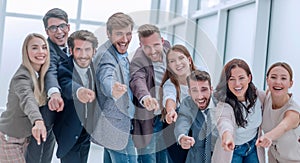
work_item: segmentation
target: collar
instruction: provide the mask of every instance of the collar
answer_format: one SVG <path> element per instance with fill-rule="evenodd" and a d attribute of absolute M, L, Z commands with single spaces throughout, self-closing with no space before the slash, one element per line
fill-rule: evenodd
<path fill-rule="evenodd" d="M 128 57 L 128 53 L 126 50 L 126 53 L 122 54 L 118 52 L 116 48 L 113 46 L 114 48 L 115 53 L 116 53 L 119 60 L 123 58 L 124 58 Z"/>
<path fill-rule="evenodd" d="M 79 72 L 77 73 L 84 74 L 87 72 L 88 68 L 90 68 L 90 64 L 89 66 L 85 68 L 79 67 L 75 61 L 73 60 L 74 65 L 75 69 Z"/>

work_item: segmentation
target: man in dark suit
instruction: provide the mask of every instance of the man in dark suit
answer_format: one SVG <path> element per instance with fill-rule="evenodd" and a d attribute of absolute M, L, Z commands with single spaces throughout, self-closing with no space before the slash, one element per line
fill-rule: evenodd
<path fill-rule="evenodd" d="M 211 100 L 211 96 L 213 91 L 211 84 L 211 79 L 209 74 L 205 71 L 195 70 L 187 77 L 187 81 L 189 90 L 189 96 L 183 99 L 180 106 L 179 113 L 175 126 L 174 132 L 177 140 L 183 149 L 189 149 L 188 154 L 186 160 L 187 163 L 199 162 L 204 163 L 210 163 L 213 149 L 215 144 L 216 137 L 218 136 L 216 126 L 216 121 L 213 120 L 213 116 L 212 109 L 208 108 Z M 191 136 L 188 136 L 190 129 L 191 131 Z"/>
<path fill-rule="evenodd" d="M 138 29 L 138 34 L 140 42 L 140 46 L 136 51 L 132 59 L 130 66 L 130 73 L 131 77 L 130 84 L 134 96 L 133 101 L 136 106 L 135 117 L 133 121 L 134 128 L 133 133 L 133 139 L 139 155 L 137 160 L 142 163 L 159 162 L 166 162 L 167 154 L 162 138 L 162 134 L 163 124 L 161 120 L 161 109 L 159 109 L 159 87 L 166 69 L 166 54 L 170 47 L 170 43 L 162 38 L 158 27 L 150 24 L 143 24 Z"/>
<path fill-rule="evenodd" d="M 94 80 L 95 79 L 94 68 L 92 64 L 92 58 L 96 51 L 98 44 L 97 38 L 90 32 L 86 30 L 80 30 L 71 34 L 68 40 L 68 46 L 72 55 L 64 62 L 59 66 L 58 73 L 58 77 L 62 92 L 62 96 L 65 103 L 64 109 L 58 119 L 59 123 L 55 125 L 54 131 L 56 136 L 58 146 L 57 153 L 57 157 L 60 158 L 62 163 L 82 163 L 87 162 L 90 145 L 90 134 L 93 130 L 93 127 L 96 123 L 98 113 L 99 109 L 97 101 L 95 98 L 95 94 L 96 86 Z"/>
<path fill-rule="evenodd" d="M 60 87 L 58 83 L 57 77 L 57 73 L 58 65 L 64 60 L 68 58 L 68 53 L 62 49 L 66 49 L 67 43 L 68 33 L 70 30 L 70 26 L 68 23 L 68 16 L 66 12 L 58 8 L 53 8 L 47 12 L 43 18 L 44 27 L 46 32 L 48 36 L 47 40 L 49 45 L 50 51 L 50 66 L 45 77 L 45 87 L 48 98 L 48 106 L 49 107 L 45 106 L 39 109 L 43 117 L 47 130 L 47 140 L 40 145 L 39 146 L 33 137 L 31 137 L 26 154 L 26 162 L 31 163 L 51 163 L 53 153 L 55 144 L 55 139 L 52 128 L 53 128 L 55 120 L 57 113 L 63 110 L 64 103 L 60 93 Z"/>

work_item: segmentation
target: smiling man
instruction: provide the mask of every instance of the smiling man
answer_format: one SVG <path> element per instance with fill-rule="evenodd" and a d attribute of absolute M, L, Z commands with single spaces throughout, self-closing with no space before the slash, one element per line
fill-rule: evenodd
<path fill-rule="evenodd" d="M 135 163 L 136 161 L 135 150 L 130 132 L 132 128 L 131 122 L 134 112 L 134 107 L 132 101 L 132 93 L 129 87 L 129 79 L 130 81 L 128 53 L 127 50 L 132 38 L 132 33 L 134 22 L 130 16 L 120 12 L 111 15 L 106 23 L 108 40 L 98 48 L 97 53 L 94 58 L 94 62 L 97 67 L 96 72 L 97 82 L 99 83 L 100 89 L 98 92 L 98 99 L 102 112 L 100 119 L 99 127 L 100 127 L 99 131 L 92 135 L 94 140 L 98 141 L 95 143 L 102 145 L 104 148 L 104 160 L 111 159 L 112 163 L 119 162 L 124 162 L 124 160 L 128 160 L 128 162 Z"/>
<path fill-rule="evenodd" d="M 80 30 L 71 34 L 68 40 L 68 46 L 72 55 L 64 62 L 59 66 L 58 73 L 58 77 L 62 92 L 62 96 L 65 103 L 64 110 L 57 119 L 58 122 L 54 130 L 56 137 L 58 146 L 57 153 L 58 158 L 60 158 L 62 163 L 83 163 L 87 162 L 90 145 L 90 137 L 89 133 L 91 133 L 93 129 L 94 121 L 97 117 L 97 113 L 98 109 L 95 108 L 98 104 L 95 99 L 95 91 L 97 88 L 94 81 L 95 77 L 92 62 L 92 58 L 95 53 L 98 43 L 97 39 L 94 34 L 86 30 Z"/>
<path fill-rule="evenodd" d="M 56 112 L 62 111 L 64 106 L 64 102 L 61 96 L 60 87 L 58 83 L 57 74 L 58 67 L 62 62 L 68 58 L 68 53 L 62 49 L 67 47 L 68 34 L 70 30 L 70 26 L 68 23 L 68 17 L 67 13 L 63 10 L 59 8 L 53 8 L 46 12 L 43 18 L 43 22 L 45 29 L 45 31 L 48 36 L 47 40 L 49 45 L 50 55 L 50 66 L 45 77 L 45 91 L 48 97 L 48 105 L 45 107 L 39 109 L 43 117 L 47 130 L 47 139 L 42 145 L 38 145 L 34 138 L 32 136 L 30 139 L 27 152 L 26 153 L 26 162 L 36 162 L 51 163 L 53 153 L 55 144 L 55 138 L 53 132 L 53 128 L 57 114 Z"/>
<path fill-rule="evenodd" d="M 167 158 L 167 152 L 166 152 L 162 136 L 163 123 L 161 120 L 161 109 L 159 109 L 159 87 L 166 69 L 166 54 L 170 47 L 170 43 L 162 38 L 159 28 L 151 24 L 143 24 L 138 29 L 138 34 L 140 43 L 140 47 L 136 51 L 132 59 L 130 66 L 130 76 L 131 74 L 130 86 L 134 96 L 133 101 L 136 107 L 135 118 L 133 121 L 134 128 L 133 133 L 133 138 L 138 154 L 138 162 L 142 163 L 161 162 L 166 162 Z"/>
<path fill-rule="evenodd" d="M 175 128 L 174 132 L 179 144 L 180 144 L 183 149 L 189 149 L 187 157 L 186 162 L 196 162 L 211 163 L 211 154 L 213 150 L 214 144 L 215 136 L 217 136 L 216 129 L 212 122 L 211 112 L 208 107 L 210 102 L 213 89 L 212 90 L 210 75 L 205 71 L 195 70 L 187 77 L 187 81 L 189 89 L 190 96 L 186 97 L 182 102 L 180 106 L 178 118 L 175 124 Z M 188 135 L 191 129 L 191 136 Z"/>

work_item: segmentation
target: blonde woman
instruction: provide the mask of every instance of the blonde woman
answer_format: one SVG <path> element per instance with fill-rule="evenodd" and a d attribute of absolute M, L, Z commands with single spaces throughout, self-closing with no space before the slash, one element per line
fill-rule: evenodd
<path fill-rule="evenodd" d="M 24 163 L 25 159 L 24 156 L 28 142 L 28 138 L 32 135 L 36 139 L 38 144 L 46 140 L 46 130 L 42 116 L 38 108 L 46 104 L 46 95 L 44 91 L 44 77 L 48 69 L 50 60 L 48 44 L 45 38 L 41 35 L 36 33 L 32 33 L 25 38 L 22 49 L 22 63 L 12 78 L 10 84 L 6 109 L 2 114 L 0 118 L 0 163 L 7 163 L 11 162 L 16 163 Z"/>

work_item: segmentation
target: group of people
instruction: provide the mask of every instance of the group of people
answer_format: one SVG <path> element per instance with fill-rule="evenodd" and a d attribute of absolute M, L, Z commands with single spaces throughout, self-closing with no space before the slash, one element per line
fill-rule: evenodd
<path fill-rule="evenodd" d="M 87 163 L 91 141 L 104 147 L 103 162 L 108 163 L 127 162 L 131 163 L 164 162 L 174 163 L 191 162 L 218 162 L 252 163 L 265 161 L 264 148 L 268 148 L 269 163 L 282 162 L 300 162 L 300 109 L 289 90 L 293 84 L 293 73 L 291 67 L 285 62 L 274 63 L 267 71 L 266 78 L 268 87 L 265 91 L 257 89 L 252 81 L 253 76 L 247 63 L 241 59 L 232 59 L 224 66 L 218 85 L 213 89 L 210 74 L 205 68 L 195 65 L 187 48 L 182 45 L 172 45 L 162 37 L 159 28 L 151 24 L 142 24 L 137 31 L 140 43 L 131 60 L 128 59 L 128 47 L 131 41 L 134 22 L 129 15 L 119 12 L 110 16 L 106 23 L 108 40 L 98 47 L 98 41 L 94 34 L 87 30 L 78 30 L 69 35 L 70 27 L 67 13 L 59 8 L 53 8 L 47 12 L 43 18 L 44 26 L 48 39 L 37 33 L 28 34 L 22 46 L 22 63 L 11 80 L 6 109 L 0 116 L 0 162 L 50 163 L 56 142 L 57 145 L 56 155 L 62 163 Z"/>

